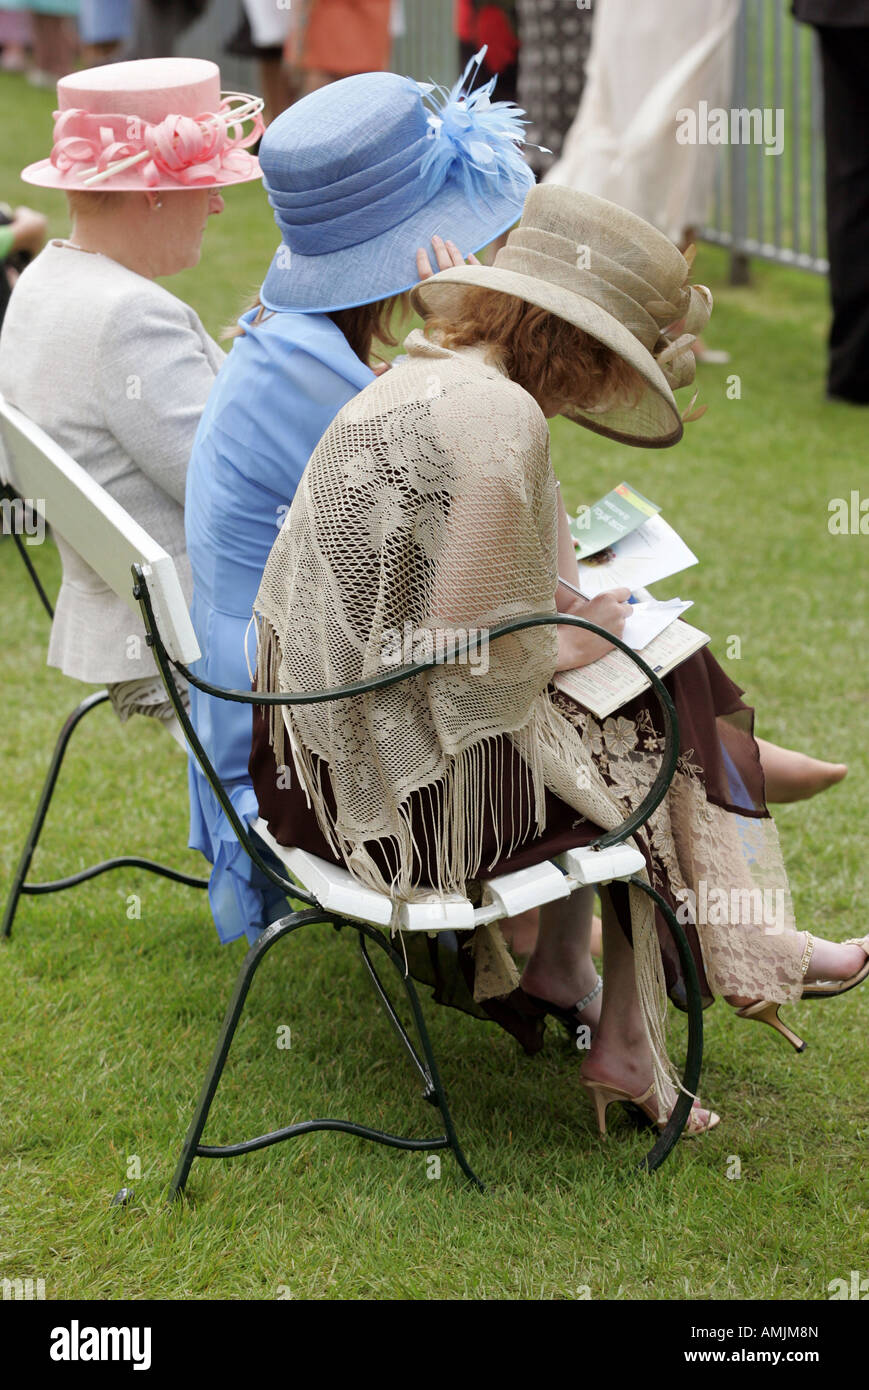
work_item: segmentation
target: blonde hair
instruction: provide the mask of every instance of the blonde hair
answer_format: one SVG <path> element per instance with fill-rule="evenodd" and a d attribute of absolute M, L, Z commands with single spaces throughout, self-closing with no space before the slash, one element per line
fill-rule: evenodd
<path fill-rule="evenodd" d="M 476 287 L 467 289 L 453 314 L 432 314 L 424 324 L 426 334 L 436 334 L 445 347 L 471 346 L 484 343 L 498 349 L 506 373 L 539 402 L 566 401 L 584 410 L 597 411 L 608 408 L 611 403 L 634 404 L 641 396 L 644 384 L 638 374 L 617 353 L 575 325 L 542 308 L 507 293 Z"/>

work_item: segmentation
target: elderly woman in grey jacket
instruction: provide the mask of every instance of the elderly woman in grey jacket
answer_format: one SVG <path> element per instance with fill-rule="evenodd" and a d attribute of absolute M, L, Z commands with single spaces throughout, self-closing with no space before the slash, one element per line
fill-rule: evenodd
<path fill-rule="evenodd" d="M 70 238 L 52 241 L 19 278 L 11 298 L 0 343 L 0 392 L 45 429 L 175 558 L 189 600 L 192 587 L 186 553 L 183 509 L 187 466 L 199 418 L 224 354 L 207 334 L 195 311 L 154 281 L 197 264 L 207 219 L 223 210 L 222 186 L 259 177 L 259 164 L 245 149 L 262 130 L 259 98 L 222 99 L 218 67 L 197 59 L 156 59 L 112 65 L 70 75 L 60 80 L 52 155 L 23 171 L 25 181 L 67 191 L 72 221 Z M 172 714 L 138 620 L 82 559 L 57 536 L 64 570 L 47 659 L 71 678 L 107 685 L 121 719 L 136 711 L 168 718 Z"/>

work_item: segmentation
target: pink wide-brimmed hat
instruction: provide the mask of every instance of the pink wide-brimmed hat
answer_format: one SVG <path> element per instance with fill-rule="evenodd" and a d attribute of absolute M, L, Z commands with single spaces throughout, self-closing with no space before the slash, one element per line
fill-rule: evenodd
<path fill-rule="evenodd" d="M 70 74 L 58 81 L 53 146 L 50 157 L 29 165 L 20 175 L 25 182 L 68 191 L 157 191 L 225 186 L 260 178 L 259 162 L 247 149 L 263 134 L 262 98 L 240 93 L 221 93 L 219 68 L 213 62 L 187 58 L 161 58 L 115 63 Z"/>

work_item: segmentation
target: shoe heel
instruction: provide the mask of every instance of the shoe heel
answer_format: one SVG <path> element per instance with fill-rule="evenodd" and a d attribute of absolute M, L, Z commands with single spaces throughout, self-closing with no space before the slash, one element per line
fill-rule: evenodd
<path fill-rule="evenodd" d="M 801 1053 L 806 1050 L 806 1043 L 778 1017 L 781 1005 L 770 1001 L 761 1001 L 755 1004 L 747 1006 L 736 1011 L 739 1017 L 747 1019 L 753 1019 L 766 1024 L 782 1035 L 789 1042 L 796 1052 Z"/>
<path fill-rule="evenodd" d="M 583 1081 L 581 1083 L 593 1102 L 599 1131 L 601 1137 L 606 1137 L 606 1112 L 609 1105 L 615 1100 L 623 1099 L 623 1093 L 601 1084 Z"/>

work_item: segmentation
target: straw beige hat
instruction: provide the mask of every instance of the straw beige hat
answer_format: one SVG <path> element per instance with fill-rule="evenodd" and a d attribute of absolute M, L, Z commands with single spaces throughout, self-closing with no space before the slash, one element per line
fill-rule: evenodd
<path fill-rule="evenodd" d="M 464 265 L 441 272 L 418 286 L 411 299 L 421 315 L 459 316 L 463 294 L 475 286 L 515 296 L 574 324 L 613 350 L 638 373 L 645 387 L 638 401 L 593 410 L 574 406 L 562 412 L 575 422 L 618 441 L 642 447 L 668 447 L 680 441 L 684 422 L 698 417 L 705 408 L 680 410 L 672 391 L 693 382 L 696 361 L 691 346 L 711 314 L 712 296 L 706 287 L 688 284 L 693 253 L 686 258 L 667 237 L 636 215 L 604 199 L 551 183 L 530 189 L 520 221 L 490 266 Z M 668 336 L 665 330 L 679 322 L 679 336 Z"/>

